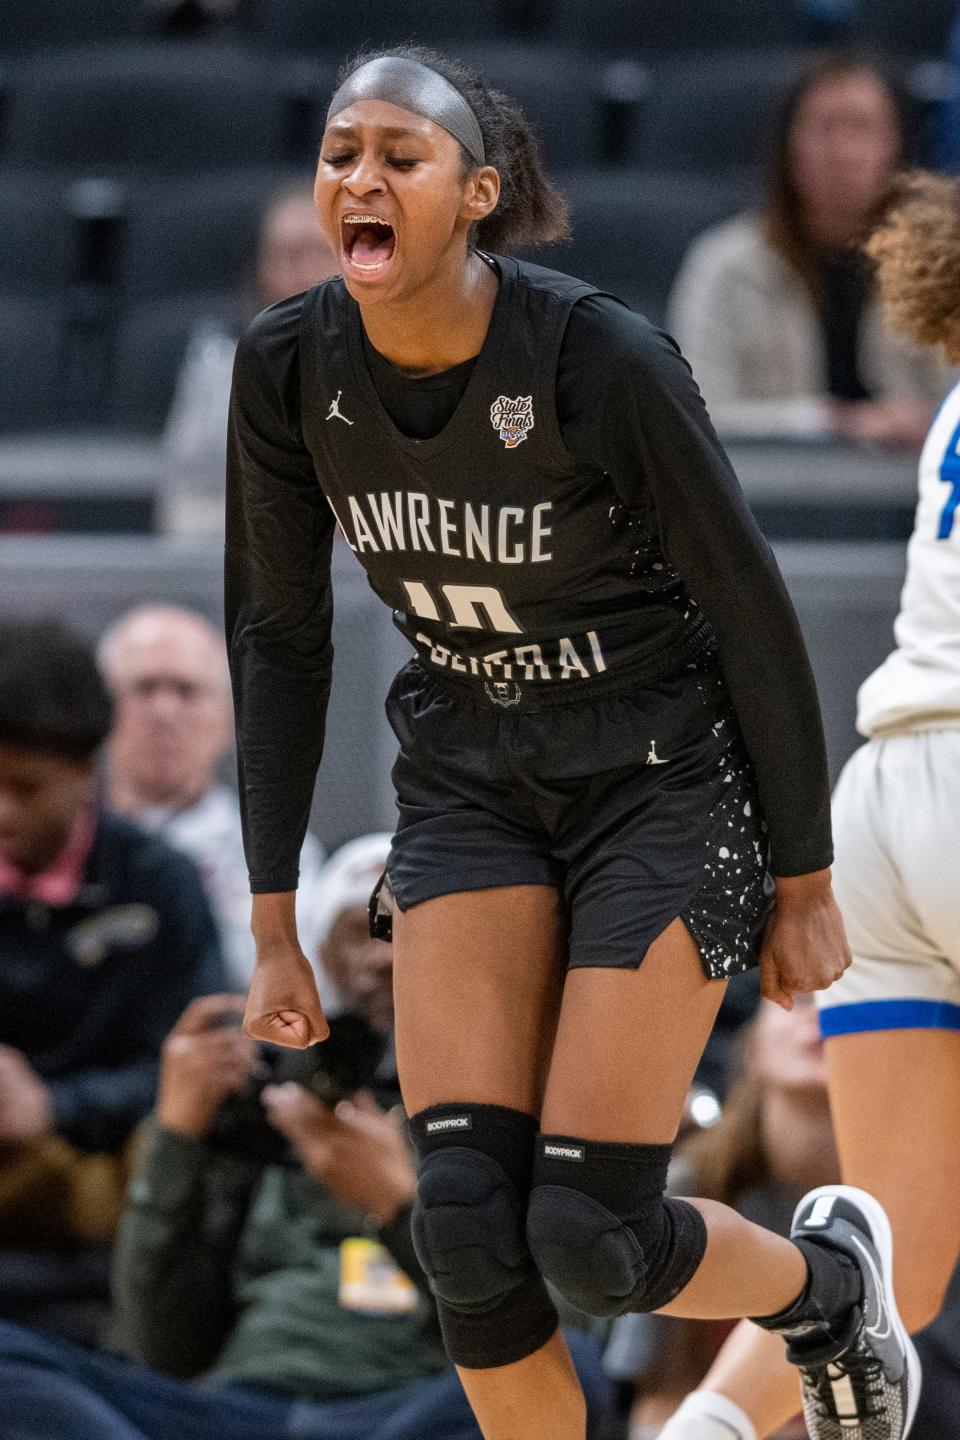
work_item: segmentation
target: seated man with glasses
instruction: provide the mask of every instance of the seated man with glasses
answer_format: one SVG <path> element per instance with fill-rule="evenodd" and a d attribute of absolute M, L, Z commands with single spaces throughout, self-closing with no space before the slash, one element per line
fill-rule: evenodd
<path fill-rule="evenodd" d="M 218 781 L 218 769 L 233 747 L 233 726 L 229 676 L 222 633 L 201 615 L 171 606 L 145 606 L 126 613 L 102 636 L 98 652 L 101 666 L 116 707 L 116 720 L 107 750 L 107 775 L 111 805 L 191 856 L 200 869 L 218 927 L 231 985 L 245 990 L 253 969 L 254 949 L 250 926 L 250 893 L 241 835 L 239 807 L 234 791 Z M 324 857 L 318 842 L 308 835 L 302 852 L 298 918 L 309 954 L 314 956 L 313 925 L 306 908 Z"/>

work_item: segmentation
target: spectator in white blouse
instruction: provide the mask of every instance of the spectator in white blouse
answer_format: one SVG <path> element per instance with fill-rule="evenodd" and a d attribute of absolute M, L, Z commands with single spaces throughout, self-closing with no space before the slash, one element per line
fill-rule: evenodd
<path fill-rule="evenodd" d="M 694 243 L 678 275 L 671 298 L 669 326 L 695 373 L 716 426 L 727 433 L 843 437 L 919 450 L 936 407 L 952 383 L 951 373 L 931 351 L 923 351 L 885 328 L 860 245 L 886 204 L 903 151 L 903 127 L 895 90 L 874 65 L 828 53 L 814 58 L 788 95 L 773 137 L 772 173 L 766 201 L 760 213 L 741 215 L 707 232 Z"/>

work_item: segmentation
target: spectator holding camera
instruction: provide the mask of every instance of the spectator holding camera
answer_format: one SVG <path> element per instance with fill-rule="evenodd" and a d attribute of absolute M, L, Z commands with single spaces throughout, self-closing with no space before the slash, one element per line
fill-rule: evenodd
<path fill-rule="evenodd" d="M 481 1440 L 455 1372 L 445 1359 L 433 1304 L 410 1241 L 410 1217 L 415 1188 L 413 1161 L 394 1103 L 399 1097 L 392 1063 L 391 946 L 365 935 L 365 902 L 385 862 L 389 836 L 371 836 L 346 846 L 320 877 L 326 923 L 322 957 L 334 973 L 340 1002 L 377 1037 L 364 1087 L 339 1100 L 327 1088 L 338 1021 L 333 1017 L 331 1041 L 305 1052 L 261 1050 L 239 1030 L 243 1002 L 235 995 L 206 996 L 189 1005 L 164 1045 L 157 1109 L 145 1132 L 116 1251 L 115 1289 L 121 1333 L 144 1365 L 96 1354 L 0 1325 L 0 1396 L 9 1440 L 75 1440 L 79 1427 L 86 1440 L 166 1440 L 219 1440 L 226 1435 L 262 1440 L 295 1433 L 308 1440 Z M 290 1147 L 289 1163 L 263 1164 L 249 1157 L 263 1148 L 262 1136 L 223 1129 L 227 1106 L 259 1094 L 261 1125 Z M 592 1339 L 576 1335 L 572 1344 L 595 1420 L 609 1409 L 609 1392 Z M 316 1074 L 285 1082 L 281 1065 L 306 1060 Z M 282 1081 L 263 1085 L 265 1071 Z"/>
<path fill-rule="evenodd" d="M 107 779 L 112 806 L 188 854 L 199 867 L 219 931 L 230 984 L 245 989 L 253 969 L 254 947 L 250 927 L 251 901 L 242 844 L 239 805 L 234 791 L 217 780 L 217 769 L 233 746 L 233 723 L 229 677 L 222 633 L 201 615 L 177 607 L 152 605 L 136 608 L 120 618 L 101 638 L 98 655 L 116 706 L 115 724 L 107 747 Z M 309 835 L 302 850 L 298 917 L 308 949 L 316 951 L 310 898 L 324 858 L 318 842 Z"/>
<path fill-rule="evenodd" d="M 196 869 L 188 859 L 98 805 L 95 772 L 97 753 L 110 730 L 111 704 L 89 647 L 56 622 L 10 621 L 0 622 L 0 1247 L 60 1247 L 82 1241 L 110 1240 L 122 1197 L 124 1146 L 154 1102 L 160 1047 L 173 1020 L 193 997 L 225 983 L 216 932 Z"/>

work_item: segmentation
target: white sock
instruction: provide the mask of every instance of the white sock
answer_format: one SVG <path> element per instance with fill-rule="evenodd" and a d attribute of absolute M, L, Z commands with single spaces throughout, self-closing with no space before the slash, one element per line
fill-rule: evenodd
<path fill-rule="evenodd" d="M 719 1393 L 701 1389 L 691 1393 L 660 1433 L 660 1440 L 757 1440 L 756 1430 L 749 1418 L 735 1403 Z"/>

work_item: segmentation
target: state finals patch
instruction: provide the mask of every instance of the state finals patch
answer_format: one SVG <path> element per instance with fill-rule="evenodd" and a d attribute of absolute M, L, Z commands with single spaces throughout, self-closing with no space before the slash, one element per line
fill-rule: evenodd
<path fill-rule="evenodd" d="M 534 426 L 534 417 L 532 411 L 532 396 L 519 396 L 513 399 L 501 395 L 493 402 L 490 412 L 491 423 L 507 449 L 515 448 L 527 438 L 527 434 Z"/>

